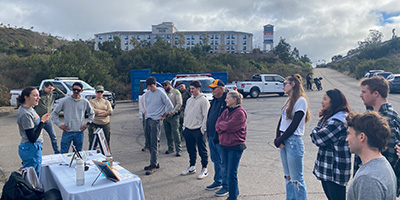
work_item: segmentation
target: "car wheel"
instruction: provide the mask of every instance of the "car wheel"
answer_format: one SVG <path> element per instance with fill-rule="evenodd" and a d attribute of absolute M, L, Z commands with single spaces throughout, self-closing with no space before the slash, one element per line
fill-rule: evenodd
<path fill-rule="evenodd" d="M 257 98 L 258 97 L 260 92 L 259 91 L 257 88 L 253 88 L 252 90 L 251 88 L 250 95 L 252 98 Z"/>

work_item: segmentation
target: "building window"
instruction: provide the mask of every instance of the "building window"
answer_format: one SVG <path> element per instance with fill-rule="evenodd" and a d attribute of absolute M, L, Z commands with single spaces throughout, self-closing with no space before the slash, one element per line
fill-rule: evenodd
<path fill-rule="evenodd" d="M 246 35 L 243 35 L 243 39 L 246 39 Z"/>
<path fill-rule="evenodd" d="M 227 44 L 229 45 L 230 44 L 230 40 L 227 40 L 226 43 Z"/>
<path fill-rule="evenodd" d="M 158 39 L 154 39 L 154 44 L 157 40 Z"/>
<path fill-rule="evenodd" d="M 127 40 L 129 38 L 128 35 L 125 35 L 125 40 Z"/>
<path fill-rule="evenodd" d="M 138 35 L 137 38 L 137 40 L 140 40 L 140 35 Z"/>
<path fill-rule="evenodd" d="M 167 39 L 170 39 L 172 37 L 169 35 L 167 35 Z"/>
<path fill-rule="evenodd" d="M 215 46 L 215 50 L 218 50 L 218 46 Z"/>
<path fill-rule="evenodd" d="M 108 35 L 108 39 L 112 39 L 112 35 Z"/>
<path fill-rule="evenodd" d="M 117 35 L 113 35 L 113 38 L 117 37 L 115 36 Z"/>
<path fill-rule="evenodd" d="M 202 45 L 204 43 L 201 41 L 199 41 L 199 44 Z"/>
<path fill-rule="evenodd" d="M 219 39 L 219 35 L 217 35 L 219 34 L 215 35 L 215 39 Z"/>
<path fill-rule="evenodd" d="M 158 38 L 157 37 L 157 35 L 154 35 L 154 39 Z"/>
<path fill-rule="evenodd" d="M 177 35 L 175 35 L 175 39 L 178 39 L 180 37 Z"/>
<path fill-rule="evenodd" d="M 125 50 L 128 50 L 128 46 L 125 46 Z"/>
<path fill-rule="evenodd" d="M 164 35 L 161 35 L 161 38 L 164 39 Z"/>
<path fill-rule="evenodd" d="M 232 45 L 235 45 L 235 41 L 233 40 L 231 41 Z"/>
<path fill-rule="evenodd" d="M 146 42 L 150 44 L 151 41 L 150 40 L 146 40 L 148 41 Z"/>
<path fill-rule="evenodd" d="M 186 45 L 190 45 L 190 41 L 188 41 L 187 40 Z"/>
<path fill-rule="evenodd" d="M 218 45 L 218 41 L 216 39 L 215 44 L 216 45 Z"/>
<path fill-rule="evenodd" d="M 195 41 L 192 41 L 191 44 L 194 45 L 195 45 Z"/>
<path fill-rule="evenodd" d="M 235 50 L 235 46 L 231 46 L 231 49 L 234 50 Z"/>
<path fill-rule="evenodd" d="M 232 34 L 232 39 L 235 39 L 235 34 Z"/>
<path fill-rule="evenodd" d="M 152 37 L 149 35 L 147 35 L 147 39 L 150 39 Z"/>
<path fill-rule="evenodd" d="M 199 38 L 201 40 L 203 40 L 203 35 L 200 35 Z"/>
<path fill-rule="evenodd" d="M 101 35 L 100 34 L 99 39 L 102 40 L 103 36 Z"/>
<path fill-rule="evenodd" d="M 170 44 L 171 43 L 170 40 L 167 40 L 167 43 Z"/>
<path fill-rule="evenodd" d="M 190 36 L 187 36 L 187 40 L 190 40 Z"/>
<path fill-rule="evenodd" d="M 210 44 L 213 45 L 214 43 L 213 39 L 212 41 L 211 39 Z"/>
<path fill-rule="evenodd" d="M 246 41 L 243 41 L 243 45 L 246 45 Z"/>
<path fill-rule="evenodd" d="M 236 51 L 231 51 L 232 54 L 236 53 L 234 52 Z"/>
<path fill-rule="evenodd" d="M 210 39 L 214 39 L 214 35 L 210 35 Z"/>
<path fill-rule="evenodd" d="M 175 41 L 175 45 L 178 45 L 178 41 Z"/>
<path fill-rule="evenodd" d="M 103 44 L 103 41 L 99 41 L 99 44 Z"/>
<path fill-rule="evenodd" d="M 229 50 L 230 48 L 230 46 L 226 46 L 226 50 Z"/>
<path fill-rule="evenodd" d="M 246 50 L 246 46 L 243 46 L 243 50 Z"/>
<path fill-rule="evenodd" d="M 125 45 L 128 45 L 128 41 L 125 41 Z"/>
<path fill-rule="evenodd" d="M 192 35 L 192 40 L 195 40 L 195 35 Z"/>
<path fill-rule="evenodd" d="M 228 35 L 230 34 L 226 35 L 226 39 L 230 39 L 230 35 Z"/>

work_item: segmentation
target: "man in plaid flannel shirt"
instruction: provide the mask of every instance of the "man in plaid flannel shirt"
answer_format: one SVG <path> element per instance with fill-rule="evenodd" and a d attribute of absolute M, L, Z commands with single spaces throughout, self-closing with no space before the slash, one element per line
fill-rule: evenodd
<path fill-rule="evenodd" d="M 400 140 L 400 119 L 397 112 L 393 108 L 390 103 L 387 102 L 388 93 L 389 89 L 389 85 L 387 80 L 380 76 L 374 76 L 371 78 L 363 79 L 361 82 L 361 92 L 360 96 L 366 106 L 372 106 L 373 110 L 379 112 L 383 116 L 387 118 L 391 131 L 391 137 L 388 144 L 388 148 L 382 153 L 386 158 L 394 169 L 394 167 L 398 159 L 395 148 L 396 142 Z M 354 167 L 354 175 L 358 169 L 361 162 L 360 158 L 357 156 L 355 156 Z M 397 175 L 397 185 L 400 186 L 400 177 Z M 400 193 L 399 187 L 397 187 L 397 197 Z"/>

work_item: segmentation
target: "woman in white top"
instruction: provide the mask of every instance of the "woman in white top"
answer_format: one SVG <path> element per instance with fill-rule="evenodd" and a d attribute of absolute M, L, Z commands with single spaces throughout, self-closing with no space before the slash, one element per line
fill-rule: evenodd
<path fill-rule="evenodd" d="M 274 143 L 276 147 L 280 149 L 281 158 L 284 170 L 284 176 L 286 183 L 286 199 L 298 199 L 303 200 L 307 199 L 307 194 L 306 187 L 303 176 L 303 165 L 304 145 L 301 136 L 304 135 L 304 131 L 305 123 L 309 121 L 311 116 L 308 108 L 308 104 L 304 90 L 301 76 L 299 74 L 295 74 L 285 79 L 284 83 L 283 90 L 289 96 L 281 110 L 281 117 L 278 124 L 276 136 Z"/>

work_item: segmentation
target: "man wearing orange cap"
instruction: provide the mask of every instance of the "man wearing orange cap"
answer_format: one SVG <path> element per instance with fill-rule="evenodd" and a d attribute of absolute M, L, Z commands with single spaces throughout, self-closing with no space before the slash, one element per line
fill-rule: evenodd
<path fill-rule="evenodd" d="M 221 151 L 221 147 L 219 143 L 218 134 L 215 129 L 215 125 L 217 120 L 223 111 L 227 108 L 225 100 L 227 93 L 224 88 L 225 84 L 220 80 L 216 79 L 213 83 L 208 86 L 212 91 L 213 95 L 213 99 L 210 104 L 210 108 L 208 112 L 207 123 L 207 132 L 211 159 L 214 164 L 214 182 L 210 185 L 206 187 L 206 190 L 215 190 L 220 189 L 214 194 L 220 197 L 228 195 L 229 190 L 227 176 L 224 176 L 226 170 L 222 166 Z"/>

